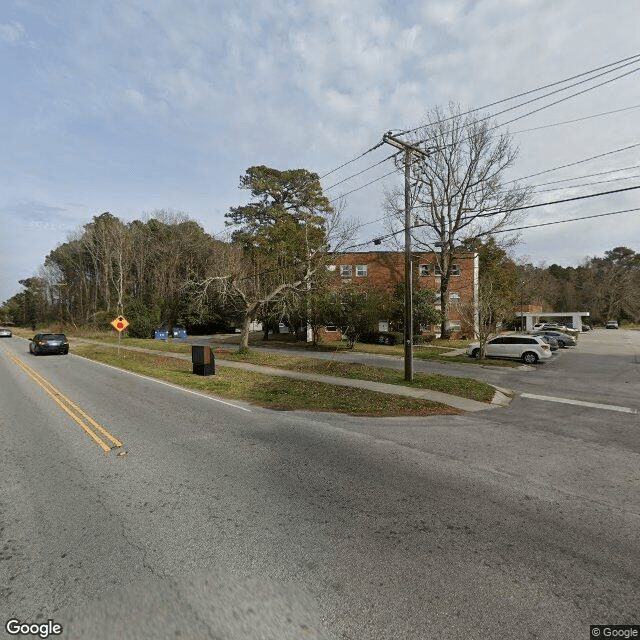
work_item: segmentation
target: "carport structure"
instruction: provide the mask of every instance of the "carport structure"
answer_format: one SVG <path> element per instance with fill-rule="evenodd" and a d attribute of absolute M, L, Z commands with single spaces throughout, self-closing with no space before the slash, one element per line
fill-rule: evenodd
<path fill-rule="evenodd" d="M 529 331 L 533 330 L 534 324 L 538 322 L 540 318 L 569 321 L 569 318 L 576 330 L 582 331 L 582 326 L 583 318 L 591 316 L 589 312 L 580 312 L 576 311 L 572 312 L 544 312 L 540 311 L 532 312 L 526 312 L 519 311 L 516 315 L 520 317 L 524 317 L 526 322 L 526 330 Z"/>

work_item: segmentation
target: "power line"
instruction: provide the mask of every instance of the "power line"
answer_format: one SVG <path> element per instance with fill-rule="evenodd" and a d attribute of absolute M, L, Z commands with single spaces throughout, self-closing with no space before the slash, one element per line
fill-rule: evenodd
<path fill-rule="evenodd" d="M 579 118 L 540 126 L 513 132 L 514 134 L 518 134 L 536 131 L 542 129 L 565 125 L 587 120 L 640 108 L 640 104 L 609 111 L 593 114 Z M 331 189 L 378 166 L 388 160 L 395 157 L 397 154 L 392 155 L 368 167 L 361 171 L 351 175 L 337 183 L 325 188 L 324 191 Z M 598 174 L 592 174 L 579 177 L 591 177 Z M 553 183 L 542 183 L 540 186 Z M 572 178 L 563 180 L 566 181 L 574 179 Z M 608 172 L 600 172 L 603 173 L 610 173 Z"/>
<path fill-rule="evenodd" d="M 591 186 L 599 184 L 603 184 L 617 181 L 633 179 L 640 178 L 640 174 L 633 174 L 635 175 L 623 176 L 619 177 L 610 179 L 572 185 L 568 185 L 560 187 L 556 187 L 551 189 L 541 189 L 543 190 L 536 189 L 536 193 L 544 193 L 557 191 L 562 190 L 579 188 L 580 187 Z"/>
<path fill-rule="evenodd" d="M 588 174 L 584 174 L 579 176 L 541 183 L 535 185 L 536 187 L 562 183 L 563 182 L 568 182 L 573 180 L 586 178 L 609 174 L 632 169 L 638 169 L 640 165 L 632 165 L 626 167 Z"/>
<path fill-rule="evenodd" d="M 471 109 L 459 115 L 463 116 L 501 104 L 528 95 L 562 84 L 566 83 L 581 77 L 595 73 L 604 69 L 618 65 L 623 65 L 616 69 L 610 70 L 604 73 L 610 73 L 622 68 L 628 64 L 632 64 L 640 60 L 640 54 L 634 54 L 634 55 L 572 76 L 561 80 L 502 99 L 483 106 Z M 399 136 L 403 136 L 421 129 L 424 125 L 412 128 L 397 134 Z M 455 115 L 438 121 L 432 124 L 439 124 L 451 120 Z M 581 82 L 587 82 L 604 74 L 600 74 Z M 558 91 L 561 91 L 576 85 L 571 85 Z M 510 109 L 513 109 L 528 103 L 526 102 Z M 544 98 L 552 93 L 540 97 L 535 100 Z M 493 115 L 492 117 L 499 115 L 505 111 Z"/>
<path fill-rule="evenodd" d="M 636 72 L 640 71 L 640 67 L 639 67 L 620 75 L 564 97 L 538 108 L 516 117 L 488 128 L 487 130 L 491 131 L 507 125 L 568 100 L 584 93 L 588 92 Z M 552 92 L 496 113 L 478 119 L 474 122 L 480 123 L 496 117 L 497 116 L 525 105 L 542 99 L 559 92 L 564 91 L 572 87 L 592 80 L 599 76 L 594 77 Z M 426 128 L 460 116 L 456 116 L 418 127 L 414 131 L 420 128 Z M 415 143 L 419 145 L 427 142 L 431 138 L 427 137 Z M 618 70 L 624 67 L 619 67 L 605 73 L 610 73 Z M 445 145 L 441 149 L 444 149 L 453 146 L 453 144 Z"/>
<path fill-rule="evenodd" d="M 382 164 L 388 160 L 393 158 L 399 154 L 395 153 L 386 157 L 380 161 L 372 165 L 361 171 L 351 175 L 344 179 L 330 186 L 325 188 L 324 191 L 330 190 L 343 183 L 368 171 Z"/>
<path fill-rule="evenodd" d="M 556 167 L 515 179 L 505 184 L 512 184 L 545 174 L 585 163 L 595 159 L 608 156 L 635 148 L 640 147 L 640 142 L 635 144 L 606 152 L 577 161 Z M 342 194 L 329 202 L 332 204 L 349 195 L 365 188 L 381 180 L 397 173 L 396 169 L 360 186 Z M 588 177 L 610 173 L 611 171 L 590 174 L 581 177 Z M 570 178 L 565 180 L 555 181 L 558 182 L 577 179 L 575 178 Z M 543 183 L 540 186 L 548 184 L 554 184 L 555 182 Z"/>
<path fill-rule="evenodd" d="M 595 73 L 597 71 L 618 65 L 622 62 L 627 63 L 620 66 L 577 83 L 549 93 L 511 108 L 502 111 L 482 119 L 480 121 L 485 120 L 500 114 L 553 94 L 592 80 L 605 74 L 614 72 L 622 68 L 634 63 L 640 59 L 640 53 L 636 55 L 577 75 L 567 79 L 550 84 L 540 88 L 519 94 L 516 96 L 499 101 L 486 106 L 492 106 L 519 97 L 533 93 L 537 91 L 564 83 L 576 78 Z M 636 72 L 640 70 L 640 66 L 626 73 L 565 97 L 506 122 L 495 126 L 493 129 L 500 127 L 528 116 L 566 100 L 604 85 Z M 536 173 L 521 179 L 523 180 L 578 164 L 594 159 L 633 148 L 635 145 L 632 146 L 591 157 L 584 160 Z M 335 203 L 342 198 L 365 188 L 381 180 L 394 174 L 394 170 L 347 192 L 342 194 L 330 202 Z M 394 157 L 394 154 L 361 171 L 354 174 L 327 188 L 328 190 L 364 173 L 369 170 L 378 166 L 387 160 Z M 359 156 L 324 175 L 324 177 L 353 162 L 379 147 L 383 143 L 379 143 Z M 465 115 L 486 107 L 481 107 L 459 115 Z M 450 117 L 437 122 L 444 122 L 457 116 Z M 423 127 L 421 126 L 403 133 L 415 131 Z M 426 139 L 418 143 L 419 144 L 426 141 Z M 618 112 L 618 111 L 609 112 L 611 113 Z M 556 125 L 547 125 L 550 126 L 558 126 Z M 627 62 L 630 60 L 634 62 Z"/>
<path fill-rule="evenodd" d="M 494 233 L 506 233 L 540 227 L 585 220 L 621 214 L 631 212 L 640 211 L 640 207 L 627 209 L 617 211 L 578 217 L 543 223 L 532 224 L 524 226 L 481 233 L 476 236 L 477 237 Z"/>
<path fill-rule="evenodd" d="M 498 125 L 498 127 L 502 127 L 551 107 L 570 99 L 583 94 L 632 74 L 640 71 L 640 67 L 637 68 L 593 86 L 582 90 L 557 100 L 519 116 Z"/>
<path fill-rule="evenodd" d="M 596 159 L 608 156 L 635 148 L 640 147 L 640 143 L 636 143 L 631 145 L 586 158 L 582 160 L 577 161 L 535 173 L 509 182 L 508 184 L 525 180 L 555 171 L 556 171 L 587 162 Z"/>
<path fill-rule="evenodd" d="M 488 116 L 479 121 L 492 118 L 535 101 L 584 83 L 613 72 L 640 61 L 640 53 L 635 55 L 625 58 L 616 61 L 531 90 L 520 93 L 468 111 L 458 115 L 466 115 L 550 88 L 588 75 L 592 77 L 554 91 Z M 528 116 L 559 103 L 635 72 L 640 69 L 635 69 L 622 75 L 566 97 L 547 105 L 494 127 L 497 128 Z M 640 104 L 627 108 L 594 115 L 562 123 L 556 123 L 526 130 L 517 133 L 566 124 L 586 119 L 619 112 L 640 107 Z M 380 142 L 356 157 L 342 164 L 321 176 L 322 179 L 358 160 L 382 145 Z M 385 161 L 381 161 L 344 179 L 328 188 L 328 190 L 379 165 Z M 426 125 L 421 126 L 405 131 L 397 135 L 404 135 L 419 130 Z M 458 116 L 451 116 L 431 124 L 436 124 L 448 121 Z M 604 69 L 609 70 L 594 76 L 595 73 Z M 375 180 L 359 188 L 364 188 L 378 180 Z M 356 190 L 342 195 L 348 195 Z"/>
<path fill-rule="evenodd" d="M 383 145 L 382 141 L 369 149 L 365 151 L 358 156 L 348 161 L 329 171 L 321 176 L 320 177 L 321 180 L 337 171 L 342 168 L 349 165 L 358 160 L 379 147 Z"/>
<path fill-rule="evenodd" d="M 528 205 L 507 210 L 499 210 L 477 214 L 466 218 L 471 220 L 480 217 L 487 217 L 518 210 L 521 210 L 564 203 L 574 201 L 618 193 L 627 191 L 640 189 L 640 185 L 616 190 L 592 194 L 531 205 Z M 380 244 L 381 242 L 404 232 L 404 228 L 399 230 L 350 247 L 355 248 L 368 245 L 373 243 Z M 413 229 L 431 225 L 423 222 L 422 224 L 417 224 L 410 227 Z M 488 235 L 499 232 L 497 231 L 485 232 L 477 235 Z M 517 229 L 525 229 L 530 227 L 525 226 Z M 598 216 L 586 216 L 584 219 L 591 217 L 600 217 Z M 612 214 L 601 214 L 604 215 L 614 215 Z M 535 226 L 544 226 L 542 225 L 532 225 Z M 634 209 L 624 211 L 633 211 Z"/>
<path fill-rule="evenodd" d="M 617 211 L 565 219 L 543 223 L 539 223 L 506 229 L 496 230 L 479 233 L 475 236 L 476 238 L 499 233 L 507 233 L 546 226 L 585 220 L 616 215 L 631 212 L 640 211 L 640 207 Z M 344 252 L 348 250 L 357 248 L 375 243 L 378 244 L 400 233 L 404 233 L 404 228 L 386 235 L 355 245 L 353 245 L 342 250 Z M 411 229 L 420 227 L 427 226 L 425 223 L 418 225 L 414 225 Z"/>
<path fill-rule="evenodd" d="M 496 129 L 521 119 L 572 98 L 597 88 L 631 74 L 640 71 L 640 67 L 637 68 L 596 85 L 562 98 L 558 100 L 526 113 L 504 123 L 495 125 L 496 126 L 490 128 L 490 130 Z M 334 188 L 334 187 L 362 174 L 369 170 L 378 166 L 387 160 L 393 158 L 396 154 L 388 157 L 383 160 L 376 163 L 361 171 L 354 174 L 327 188 L 328 189 Z M 343 194 L 331 202 L 336 201 L 343 197 L 360 190 L 372 184 L 389 176 L 395 172 L 390 172 L 359 187 Z M 640 105 L 635 105 L 635 106 L 609 112 L 606 112 L 602 114 L 596 114 L 592 116 L 588 116 L 585 118 L 577 119 L 573 121 L 568 121 L 568 123 L 599 116 L 609 114 L 640 107 Z M 477 121 L 480 122 L 489 119 L 507 111 L 514 109 L 534 101 L 534 99 L 511 108 L 486 117 Z M 600 74 L 589 79 L 550 93 L 535 99 L 536 100 L 540 99 L 561 91 L 565 90 L 577 84 L 590 81 L 604 74 Z M 346 163 L 322 177 L 324 177 L 360 158 L 380 146 L 380 143 L 353 160 Z M 573 165 L 566 165 L 561 167 L 560 167 L 535 174 L 521 179 L 526 179 L 529 177 L 534 177 L 548 171 L 553 171 Z M 528 130 L 531 131 L 541 128 L 556 126 L 566 123 L 555 123 L 557 124 L 546 125 Z M 449 120 L 457 116 L 453 116 L 442 120 L 432 124 L 435 124 Z M 624 67 L 621 66 L 605 73 L 610 73 Z M 585 162 L 591 159 L 603 156 L 596 156 L 579 162 Z M 589 72 L 586 72 L 573 77 L 573 78 L 593 72 L 593 71 Z M 524 95 L 537 91 L 533 90 L 519 95 Z M 425 126 L 426 125 L 421 126 L 409 131 L 414 131 Z M 426 138 L 416 144 L 420 144 L 427 141 Z M 474 111 L 473 110 L 459 115 L 465 115 Z M 613 65 L 606 65 L 605 67 L 601 67 L 595 70 L 597 70 Z M 508 100 L 506 99 L 493 104 L 497 104 Z M 547 86 L 553 86 L 560 83 L 555 83 Z M 450 145 L 446 145 L 441 149 L 445 149 Z M 634 63 L 629 63 L 622 66 L 627 66 Z M 628 147 L 619 151 L 625 150 L 632 147 Z M 438 151 L 437 148 L 432 151 Z M 629 61 L 630 58 L 624 59 Z M 609 153 L 615 153 L 616 151 Z"/>
<path fill-rule="evenodd" d="M 510 208 L 506 210 L 499 210 L 489 211 L 466 217 L 460 218 L 463 220 L 472 220 L 481 217 L 489 217 L 499 215 L 503 213 L 509 213 L 513 211 L 517 211 L 570 202 L 619 193 L 634 190 L 640 189 L 640 185 L 637 186 L 629 187 L 603 192 L 568 198 L 542 203 Z"/>
<path fill-rule="evenodd" d="M 329 202 L 333 203 L 338 201 L 344 197 L 360 190 L 385 178 L 397 173 L 396 168 L 394 170 L 379 177 L 359 187 L 347 192 L 342 194 L 334 199 Z"/>
<path fill-rule="evenodd" d="M 586 116 L 574 119 L 535 127 L 511 132 L 514 134 L 520 134 L 563 125 L 570 124 L 600 117 L 614 114 L 640 108 L 640 105 L 634 105 L 632 106 Z"/>

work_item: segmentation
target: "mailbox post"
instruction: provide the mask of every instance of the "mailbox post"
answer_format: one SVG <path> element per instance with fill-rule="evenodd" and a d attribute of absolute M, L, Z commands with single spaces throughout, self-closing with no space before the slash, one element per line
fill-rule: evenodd
<path fill-rule="evenodd" d="M 202 376 L 215 375 L 215 357 L 210 347 L 201 345 L 192 345 L 192 356 L 193 374 L 202 375 Z"/>

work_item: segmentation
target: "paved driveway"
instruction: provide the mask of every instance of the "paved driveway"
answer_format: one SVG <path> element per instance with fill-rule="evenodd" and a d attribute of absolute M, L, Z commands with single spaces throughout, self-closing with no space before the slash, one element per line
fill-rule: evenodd
<path fill-rule="evenodd" d="M 490 364 L 482 365 L 426 361 L 414 359 L 414 371 L 475 378 L 517 393 L 533 394 L 568 400 L 623 407 L 636 411 L 640 410 L 640 331 L 611 330 L 597 329 L 580 335 L 577 346 L 555 351 L 553 359 L 531 367 L 523 366 L 516 368 L 497 367 Z M 361 353 L 311 353 L 295 351 L 296 354 L 325 359 L 352 362 L 403 369 L 403 358 Z M 276 353 L 291 354 L 291 349 L 265 346 L 252 348 Z"/>

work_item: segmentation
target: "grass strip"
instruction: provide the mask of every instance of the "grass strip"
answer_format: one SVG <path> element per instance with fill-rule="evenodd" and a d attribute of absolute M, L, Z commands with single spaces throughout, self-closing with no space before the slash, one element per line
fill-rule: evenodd
<path fill-rule="evenodd" d="M 296 371 L 383 383 L 436 391 L 483 402 L 491 402 L 496 390 L 489 384 L 472 379 L 438 374 L 414 373 L 414 380 L 410 382 L 404 380 L 404 371 L 385 367 L 373 367 L 368 365 L 331 360 L 324 360 L 253 351 L 242 355 L 236 351 L 218 349 L 215 354 L 218 358 Z"/>
<path fill-rule="evenodd" d="M 487 383 L 468 378 L 436 374 L 414 373 L 414 380 L 410 382 L 404 381 L 404 373 L 396 369 L 308 357 L 307 353 L 290 356 L 272 352 L 252 351 L 241 353 L 234 349 L 218 347 L 215 351 L 217 359 L 228 360 L 301 372 L 384 383 L 436 391 L 482 402 L 491 402 L 496 390 Z M 162 341 L 130 338 L 122 341 L 122 347 L 132 346 L 176 353 L 190 353 L 191 346 L 187 344 L 166 343 Z M 113 345 L 118 340 L 104 340 Z"/>
<path fill-rule="evenodd" d="M 202 377 L 191 374 L 191 362 L 174 358 L 123 350 L 119 356 L 112 348 L 93 345 L 79 345 L 73 348 L 73 353 L 84 357 L 185 387 L 229 399 L 242 400 L 275 410 L 301 410 L 334 412 L 360 416 L 382 417 L 389 416 L 421 416 L 458 414 L 462 411 L 439 403 L 325 384 L 264 375 L 253 372 L 220 367 L 215 376 Z"/>

